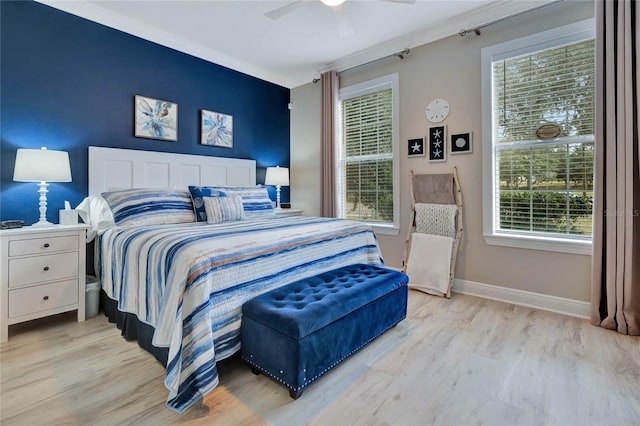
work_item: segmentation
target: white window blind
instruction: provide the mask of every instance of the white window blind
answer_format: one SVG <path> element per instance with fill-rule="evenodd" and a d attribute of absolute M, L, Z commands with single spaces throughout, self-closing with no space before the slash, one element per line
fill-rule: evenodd
<path fill-rule="evenodd" d="M 493 100 L 493 142 L 495 198 L 494 225 L 498 232 L 538 235 L 566 238 L 590 239 L 592 230 L 593 169 L 595 69 L 595 42 L 591 39 L 545 49 L 492 62 Z"/>
<path fill-rule="evenodd" d="M 362 84 L 358 90 L 341 92 L 339 107 L 339 140 L 338 213 L 339 217 L 369 222 L 375 225 L 397 226 L 396 207 L 396 161 L 394 130 L 394 101 L 393 84 L 387 83 L 362 89 Z"/>

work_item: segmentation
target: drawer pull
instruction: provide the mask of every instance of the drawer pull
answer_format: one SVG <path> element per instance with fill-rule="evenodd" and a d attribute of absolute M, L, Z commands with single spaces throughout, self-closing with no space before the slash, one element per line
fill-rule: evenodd
<path fill-rule="evenodd" d="M 50 244 L 49 243 L 45 243 L 44 246 L 44 248 L 49 248 L 50 246 Z"/>
<path fill-rule="evenodd" d="M 47 266 L 46 266 L 42 269 L 45 271 L 49 271 L 50 268 Z"/>
<path fill-rule="evenodd" d="M 43 298 L 44 301 L 47 301 L 49 298 L 49 296 L 45 295 Z"/>

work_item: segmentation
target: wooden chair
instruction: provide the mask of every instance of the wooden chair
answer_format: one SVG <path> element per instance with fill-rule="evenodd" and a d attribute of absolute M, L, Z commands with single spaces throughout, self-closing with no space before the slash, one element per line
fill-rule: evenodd
<path fill-rule="evenodd" d="M 403 272 L 407 272 L 407 266 L 411 244 L 412 235 L 415 231 L 416 223 L 416 203 L 441 204 L 455 204 L 457 208 L 455 220 L 455 235 L 452 250 L 451 257 L 448 289 L 445 295 L 447 298 L 451 298 L 451 290 L 453 283 L 456 259 L 459 249 L 463 231 L 463 214 L 462 193 L 456 167 L 454 167 L 452 173 L 448 174 L 415 174 L 412 169 L 410 183 L 411 203 L 410 222 L 404 248 L 403 263 Z"/>

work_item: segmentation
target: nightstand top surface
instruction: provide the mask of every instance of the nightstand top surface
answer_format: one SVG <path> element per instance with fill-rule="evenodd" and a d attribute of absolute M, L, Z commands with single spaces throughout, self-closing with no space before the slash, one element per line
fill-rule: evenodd
<path fill-rule="evenodd" d="M 274 213 L 277 215 L 302 215 L 303 211 L 302 209 L 298 209 L 289 208 L 285 209 L 274 209 Z"/>
<path fill-rule="evenodd" d="M 40 234 L 69 231 L 76 231 L 89 229 L 89 225 L 85 224 L 63 225 L 54 224 L 53 226 L 44 227 L 32 226 L 24 226 L 20 228 L 4 229 L 0 229 L 0 236 L 17 235 Z"/>

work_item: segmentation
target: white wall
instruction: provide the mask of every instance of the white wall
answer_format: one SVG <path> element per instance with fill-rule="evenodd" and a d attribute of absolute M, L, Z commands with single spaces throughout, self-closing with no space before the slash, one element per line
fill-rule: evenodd
<path fill-rule="evenodd" d="M 292 208 L 303 209 L 305 215 L 320 216 L 320 133 L 321 99 L 320 82 L 316 84 L 310 83 L 292 90 L 290 99 L 293 106 L 291 111 L 290 196 Z"/>
<path fill-rule="evenodd" d="M 462 38 L 456 35 L 412 49 L 411 55 L 403 60 L 394 60 L 344 73 L 340 77 L 342 87 L 395 72 L 400 73 L 400 110 L 401 230 L 398 236 L 379 235 L 378 239 L 386 265 L 401 267 L 404 243 L 409 224 L 409 170 L 429 173 L 448 172 L 457 165 L 463 192 L 465 230 L 456 269 L 455 278 L 588 302 L 590 295 L 590 256 L 491 246 L 486 244 L 482 235 L 482 132 L 480 55 L 483 47 L 584 19 L 593 16 L 593 3 L 588 1 L 570 1 L 511 19 L 484 29 L 481 36 L 472 35 Z M 319 214 L 320 186 L 320 91 L 319 84 L 310 83 L 292 90 L 291 138 L 292 200 L 295 207 L 305 208 L 305 214 Z M 407 139 L 426 137 L 428 124 L 423 111 L 431 100 L 440 97 L 448 100 L 452 111 L 445 122 L 448 132 L 473 131 L 473 154 L 449 156 L 446 163 L 428 163 L 425 157 L 407 158 Z"/>

